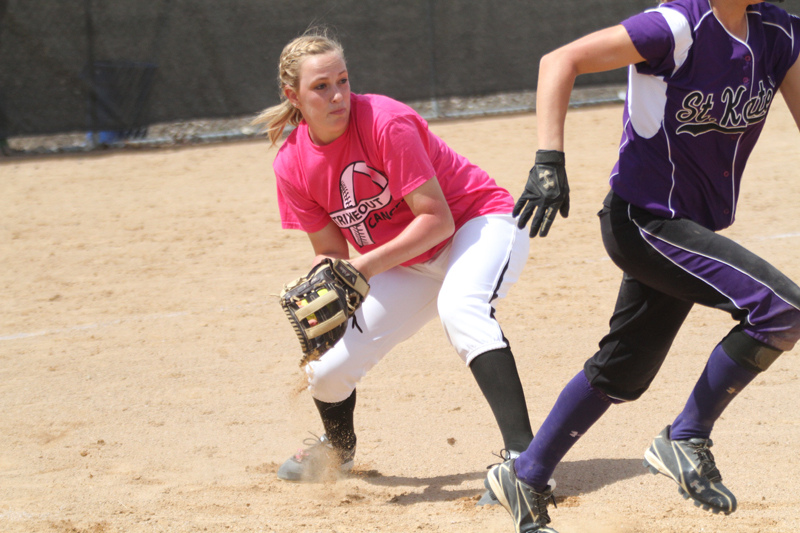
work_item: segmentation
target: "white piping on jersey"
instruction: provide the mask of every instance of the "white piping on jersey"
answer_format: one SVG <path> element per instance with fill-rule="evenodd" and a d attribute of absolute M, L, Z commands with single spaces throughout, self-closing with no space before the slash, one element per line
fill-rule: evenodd
<path fill-rule="evenodd" d="M 789 301 L 781 296 L 773 287 L 744 271 L 719 258 L 698 252 L 682 246 L 649 232 L 634 219 L 631 213 L 632 204 L 628 204 L 627 211 L 628 219 L 636 225 L 643 239 L 654 251 L 679 268 L 693 277 L 712 287 L 730 301 L 733 305 L 739 309 L 747 311 L 746 318 L 748 324 L 753 325 L 750 321 L 750 310 L 739 306 L 735 300 L 729 295 L 724 292 L 718 287 L 689 270 L 684 267 L 665 254 L 650 242 L 646 236 L 692 254 L 700 256 L 715 261 L 741 273 L 763 287 L 765 287 L 774 295 L 789 306 L 796 309 L 800 309 Z"/>
<path fill-rule="evenodd" d="M 781 30 L 790 40 L 793 45 L 794 43 L 794 36 L 792 27 L 791 25 L 789 30 L 783 26 L 772 22 L 763 21 L 763 16 L 762 18 L 762 24 L 772 26 L 777 28 Z M 753 12 L 749 13 L 761 17 L 762 14 L 759 12 Z M 797 15 L 791 14 L 789 15 L 793 18 L 800 18 Z M 790 48 L 794 50 L 794 45 Z"/>
<path fill-rule="evenodd" d="M 666 99 L 667 84 L 661 76 L 639 74 L 636 70 L 634 65 L 629 65 L 628 110 L 632 125 L 637 134 L 644 138 L 651 138 L 659 132 L 664 118 Z M 687 19 L 675 9 L 661 7 L 647 11 L 660 13 L 667 23 L 673 35 L 674 44 L 673 61 L 674 65 L 673 74 L 685 63 L 690 48 L 693 43 L 692 34 Z"/>
<path fill-rule="evenodd" d="M 671 166 L 671 183 L 668 198 L 668 207 L 673 218 L 675 217 L 676 213 L 672 206 L 673 193 L 674 193 L 676 186 L 676 180 L 675 176 L 676 170 L 676 166 L 673 160 L 672 156 L 672 152 L 670 139 L 669 135 L 665 132 L 665 136 L 667 151 L 668 160 Z"/>
<path fill-rule="evenodd" d="M 694 28 L 695 32 L 697 30 L 704 20 L 706 18 L 709 16 L 713 16 L 716 18 L 714 14 L 713 13 L 713 8 L 712 8 L 710 0 L 708 0 L 708 4 L 709 8 L 708 12 L 701 17 L 698 21 Z"/>
<path fill-rule="evenodd" d="M 731 196 L 730 200 L 731 210 L 730 223 L 734 223 L 737 207 L 736 197 L 737 199 L 736 180 L 736 171 L 735 162 L 740 146 L 742 134 L 738 134 L 736 142 L 731 170 L 730 180 L 731 184 Z M 756 56 L 753 51 L 748 42 L 749 38 L 749 18 L 748 18 L 747 31 L 747 35 L 744 41 L 732 34 L 721 24 L 720 24 L 729 36 L 742 44 L 749 52 L 751 58 L 750 65 L 751 71 L 749 76 L 751 81 L 755 79 L 755 68 Z M 751 83 L 749 97 L 753 98 L 754 84 Z M 760 13 L 748 12 L 748 16 L 752 14 L 756 14 L 760 17 Z"/>
<path fill-rule="evenodd" d="M 731 168 L 730 182 L 731 180 L 731 194 L 730 203 L 731 207 L 730 224 L 734 223 L 737 208 L 737 204 L 736 200 L 737 196 L 736 185 L 736 169 L 735 164 L 732 163 Z M 733 161 L 735 162 L 739 149 L 742 135 L 740 133 L 737 139 L 733 157 Z"/>
<path fill-rule="evenodd" d="M 631 125 L 637 135 L 647 139 L 651 138 L 664 128 L 664 115 L 666 107 L 667 98 L 666 94 L 668 85 L 663 77 L 638 73 L 633 65 L 629 65 L 628 112 Z M 673 75 L 683 66 L 693 43 L 692 30 L 685 16 L 673 9 L 661 6 L 652 10 L 661 14 L 667 23 L 673 35 L 673 39 L 675 44 L 673 54 Z M 675 172 L 676 168 L 671 156 L 670 136 L 665 135 L 668 153 L 668 158 L 672 167 L 670 191 L 667 202 L 667 206 L 674 218 L 675 212 L 672 206 L 672 201 L 676 185 Z"/>
<path fill-rule="evenodd" d="M 627 128 L 630 123 L 630 114 L 627 119 L 623 126 L 623 137 L 620 143 L 619 150 L 620 154 L 624 148 L 630 141 L 630 139 L 626 132 L 627 132 Z M 614 177 L 620 173 L 616 172 L 609 175 L 609 185 Z"/>
<path fill-rule="evenodd" d="M 656 247 L 647 239 L 646 234 L 654 239 L 662 241 L 681 249 L 685 249 L 670 242 L 660 238 L 646 231 L 631 215 L 631 207 L 629 204 L 628 209 L 628 217 L 637 227 L 642 238 L 655 252 L 662 256 L 668 261 L 685 272 L 706 284 L 711 286 L 722 294 L 738 309 L 746 311 L 746 319 L 749 325 L 753 325 L 750 321 L 750 314 L 749 310 L 741 308 L 733 298 L 694 273 L 688 270 L 668 256 Z M 691 250 L 686 250 L 693 253 Z M 733 268 L 732 265 L 727 265 Z"/>
<path fill-rule="evenodd" d="M 736 214 L 737 209 L 736 168 L 735 162 L 739 151 L 742 137 L 741 133 L 737 135 L 731 168 L 730 182 L 731 192 L 730 203 L 731 207 L 730 220 L 730 224 L 733 224 Z M 748 50 L 751 58 L 750 65 L 751 69 L 750 76 L 751 81 L 755 79 L 755 67 L 756 57 L 752 49 L 746 41 L 740 41 Z M 749 98 L 752 98 L 753 94 L 753 83 L 751 83 Z M 748 37 L 749 35 L 749 23 L 748 25 Z M 735 39 L 737 37 L 730 35 Z"/>

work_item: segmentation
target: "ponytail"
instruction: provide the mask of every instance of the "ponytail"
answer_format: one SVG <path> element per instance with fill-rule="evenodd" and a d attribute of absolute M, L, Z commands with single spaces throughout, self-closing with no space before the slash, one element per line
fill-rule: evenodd
<path fill-rule="evenodd" d="M 285 96 L 281 92 L 282 98 L 281 103 L 266 109 L 259 113 L 251 123 L 253 125 L 258 125 L 263 124 L 262 132 L 266 133 L 272 145 L 275 145 L 282 135 L 287 125 L 297 126 L 303 118 L 300 110 L 294 107 Z"/>

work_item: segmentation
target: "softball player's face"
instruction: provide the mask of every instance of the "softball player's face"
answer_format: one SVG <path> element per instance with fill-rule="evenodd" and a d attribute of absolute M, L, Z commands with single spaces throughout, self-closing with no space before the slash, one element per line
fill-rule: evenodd
<path fill-rule="evenodd" d="M 303 60 L 300 69 L 300 76 L 297 92 L 287 88 L 287 97 L 297 105 L 309 127 L 312 141 L 316 144 L 324 145 L 330 143 L 345 132 L 349 121 L 350 107 L 350 87 L 346 65 L 343 58 L 335 52 L 309 56 Z"/>

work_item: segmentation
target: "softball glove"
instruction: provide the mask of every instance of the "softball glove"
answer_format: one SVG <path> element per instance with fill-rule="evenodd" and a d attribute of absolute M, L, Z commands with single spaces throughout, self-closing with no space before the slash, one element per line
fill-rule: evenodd
<path fill-rule="evenodd" d="M 309 273 L 285 285 L 279 297 L 280 303 L 298 338 L 303 354 L 300 364 L 301 367 L 319 358 L 337 343 L 345 334 L 349 318 L 353 316 L 369 292 L 370 287 L 365 277 L 345 259 L 326 259 L 313 267 Z"/>

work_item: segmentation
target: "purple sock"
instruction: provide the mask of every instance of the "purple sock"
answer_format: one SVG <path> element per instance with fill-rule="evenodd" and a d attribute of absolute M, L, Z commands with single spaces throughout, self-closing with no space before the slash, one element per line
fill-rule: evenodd
<path fill-rule="evenodd" d="M 516 476 L 539 492 L 545 489 L 558 463 L 575 443 L 605 412 L 611 404 L 611 400 L 605 395 L 591 386 L 581 370 L 563 389 L 549 414 L 527 449 L 516 459 L 515 466 Z"/>
<path fill-rule="evenodd" d="M 713 425 L 725 409 L 737 394 L 759 374 L 742 367 L 730 358 L 719 343 L 714 349 L 700 378 L 694 388 L 683 410 L 673 422 L 670 432 L 670 438 L 674 440 L 684 440 L 692 438 L 709 438 Z"/>

